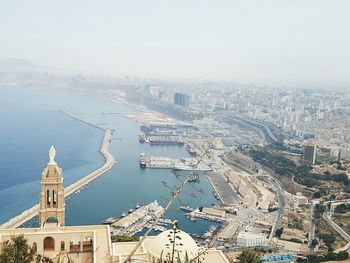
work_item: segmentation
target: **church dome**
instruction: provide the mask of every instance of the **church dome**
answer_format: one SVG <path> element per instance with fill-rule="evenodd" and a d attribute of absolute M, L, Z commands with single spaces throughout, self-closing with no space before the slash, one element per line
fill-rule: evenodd
<path fill-rule="evenodd" d="M 175 236 L 175 257 L 176 259 L 179 253 L 181 259 L 185 259 L 186 252 L 190 260 L 198 255 L 198 247 L 192 237 L 186 233 L 178 229 L 170 229 L 161 233 L 151 241 L 150 248 L 149 248 L 152 255 L 158 258 L 162 255 L 162 260 L 166 259 L 167 255 L 171 255 L 173 246 L 174 235 L 174 231 L 176 231 Z"/>

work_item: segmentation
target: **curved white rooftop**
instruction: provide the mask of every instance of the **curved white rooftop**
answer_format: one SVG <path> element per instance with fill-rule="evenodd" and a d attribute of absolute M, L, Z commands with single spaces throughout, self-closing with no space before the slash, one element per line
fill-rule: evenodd
<path fill-rule="evenodd" d="M 161 233 L 152 240 L 150 244 L 149 249 L 150 253 L 159 258 L 162 253 L 162 258 L 165 259 L 167 254 L 171 254 L 172 250 L 173 243 L 174 237 L 174 229 L 170 229 Z M 198 247 L 197 245 L 190 235 L 176 228 L 175 249 L 176 253 L 175 254 L 175 258 L 177 258 L 177 254 L 179 253 L 181 259 L 185 259 L 186 251 L 189 259 L 196 257 L 198 254 Z"/>

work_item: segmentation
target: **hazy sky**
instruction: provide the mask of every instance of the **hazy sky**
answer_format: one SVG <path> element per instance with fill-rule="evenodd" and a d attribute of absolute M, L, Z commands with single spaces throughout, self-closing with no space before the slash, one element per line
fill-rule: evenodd
<path fill-rule="evenodd" d="M 175 78 L 197 78 L 293 85 L 350 85 L 350 0 L 245 0 L 209 1 L 143 0 L 108 1 L 68 0 L 52 1 L 0 0 L 0 58 L 9 57 L 26 59 L 44 65 L 87 72 L 148 77 Z"/>

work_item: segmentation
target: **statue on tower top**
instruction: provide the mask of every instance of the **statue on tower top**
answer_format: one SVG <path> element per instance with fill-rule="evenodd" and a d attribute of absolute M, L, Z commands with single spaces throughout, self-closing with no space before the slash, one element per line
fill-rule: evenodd
<path fill-rule="evenodd" d="M 53 145 L 52 145 L 49 151 L 49 161 L 47 166 L 44 170 L 42 174 L 41 186 L 39 218 L 40 224 L 43 228 L 47 222 L 48 223 L 50 218 L 56 219 L 58 226 L 64 226 L 65 220 L 65 206 L 63 182 L 62 170 L 57 164 L 55 160 L 56 155 L 56 151 Z"/>
<path fill-rule="evenodd" d="M 53 145 L 52 145 L 49 151 L 49 164 L 56 164 L 55 160 L 56 152 L 56 151 Z"/>

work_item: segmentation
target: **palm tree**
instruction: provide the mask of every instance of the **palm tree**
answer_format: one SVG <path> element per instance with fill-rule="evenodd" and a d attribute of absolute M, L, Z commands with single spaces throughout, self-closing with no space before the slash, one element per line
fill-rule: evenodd
<path fill-rule="evenodd" d="M 249 249 L 248 249 L 243 250 L 243 251 L 239 257 L 240 262 L 243 263 L 261 263 L 262 261 L 259 254 L 254 251 L 255 250 Z"/>

